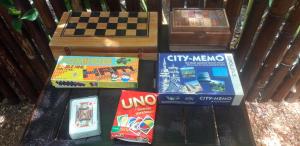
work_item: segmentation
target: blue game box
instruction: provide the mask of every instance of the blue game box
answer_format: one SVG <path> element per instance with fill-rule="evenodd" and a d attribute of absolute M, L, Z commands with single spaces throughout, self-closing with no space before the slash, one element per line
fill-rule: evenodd
<path fill-rule="evenodd" d="M 158 70 L 158 82 L 159 102 L 162 104 L 188 104 L 211 105 L 239 105 L 244 95 L 234 60 L 232 53 L 159 53 Z"/>

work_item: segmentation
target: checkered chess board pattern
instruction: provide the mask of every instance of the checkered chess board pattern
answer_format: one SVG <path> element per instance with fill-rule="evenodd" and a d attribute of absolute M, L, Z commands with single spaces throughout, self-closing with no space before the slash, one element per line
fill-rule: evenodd
<path fill-rule="evenodd" d="M 70 12 L 68 19 L 61 36 L 66 37 L 106 37 L 110 36 L 110 37 L 114 36 L 121 37 L 149 37 L 149 18 L 150 16 L 148 12 L 112 12 L 102 11 L 100 12 Z"/>

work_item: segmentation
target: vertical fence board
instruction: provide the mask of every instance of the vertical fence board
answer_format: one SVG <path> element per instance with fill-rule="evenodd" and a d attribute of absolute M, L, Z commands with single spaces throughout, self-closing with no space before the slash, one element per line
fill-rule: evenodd
<path fill-rule="evenodd" d="M 110 11 L 121 11 L 120 2 L 119 0 L 106 0 L 108 6 Z"/>
<path fill-rule="evenodd" d="M 221 8 L 222 6 L 221 7 L 222 2 L 221 1 L 223 0 L 206 0 L 206 3 L 205 8 Z M 243 1 L 241 0 L 235 0 L 238 1 Z M 233 0 L 229 0 L 227 1 L 231 1 Z"/>
<path fill-rule="evenodd" d="M 299 53 L 300 53 L 300 36 L 298 33 L 298 36 L 297 36 L 289 50 L 288 50 L 284 56 L 282 61 L 279 66 L 273 73 L 272 77 L 269 79 L 268 83 L 264 89 L 261 93 L 262 97 L 262 101 L 266 101 L 270 99 L 275 91 L 276 91 L 278 87 L 283 80 L 286 75 L 287 75 L 289 70 L 293 63 L 297 58 Z"/>
<path fill-rule="evenodd" d="M 247 97 L 248 100 L 252 100 L 259 96 L 259 93 L 260 89 L 264 87 L 276 65 L 280 60 L 283 56 L 289 44 L 292 40 L 295 32 L 297 31 L 298 27 L 300 24 L 300 5 L 298 5 L 290 14 L 278 38 L 273 46 L 272 45 L 271 51 L 268 56 L 264 62 L 264 64 L 259 72 L 253 85 L 252 86 L 252 90 L 251 88 Z"/>
<path fill-rule="evenodd" d="M 89 0 L 91 6 L 91 10 L 94 11 L 101 11 L 102 10 L 100 0 Z"/>
<path fill-rule="evenodd" d="M 157 11 L 160 15 L 162 10 L 161 4 L 162 2 L 158 0 L 147 0 L 148 11 Z"/>
<path fill-rule="evenodd" d="M 1 32 L 4 32 L 1 34 L 11 34 L 14 39 L 6 41 L 9 42 L 7 43 L 12 42 L 11 44 L 17 45 L 15 44 L 17 43 L 18 45 L 16 46 L 19 46 L 29 60 L 31 65 L 38 70 L 35 70 L 36 73 L 43 81 L 47 79 L 48 78 L 48 74 L 47 69 L 41 57 L 35 49 L 36 48 L 32 45 L 30 40 L 28 39 L 31 39 L 23 29 L 23 34 L 19 33 L 15 31 L 14 30 L 11 25 L 12 17 L 8 14 L 9 13 L 0 7 L 0 13 L 3 17 L 4 19 L 7 24 L 5 28 L 4 20 L 1 19 L 2 24 L 3 22 L 3 27 Z M 17 54 L 12 53 L 14 57 L 20 56 Z M 11 35 L 7 35 L 9 36 L 2 36 L 6 39 Z M 6 32 L 9 31 L 10 33 Z M 15 40 L 16 42 L 16 43 L 14 42 Z M 9 50 L 12 51 L 14 50 Z M 16 51 L 19 52 L 21 51 Z M 24 55 L 19 55 L 22 56 Z"/>
<path fill-rule="evenodd" d="M 34 42 L 37 46 L 38 51 L 40 52 L 43 57 L 48 68 L 50 69 L 53 67 L 54 63 L 54 58 L 48 44 L 49 42 L 49 41 L 46 35 L 41 27 L 36 21 L 32 22 L 24 21 L 23 23 L 30 36 L 34 41 Z M 31 8 L 30 3 L 26 0 L 16 0 L 15 2 L 17 7 L 24 12 L 30 9 Z"/>
<path fill-rule="evenodd" d="M 174 8 L 183 8 L 184 6 L 184 0 L 170 0 L 170 10 L 172 10 Z"/>
<path fill-rule="evenodd" d="M 71 0 L 71 4 L 73 12 L 74 11 L 83 11 L 83 7 L 81 6 L 83 6 L 81 0 Z"/>
<path fill-rule="evenodd" d="M 237 69 L 239 70 L 242 68 L 243 64 L 245 61 L 246 56 L 250 50 L 251 44 L 255 35 L 257 29 L 260 23 L 264 12 L 268 5 L 268 0 L 254 0 L 253 2 L 252 9 L 251 9 L 247 18 L 245 26 L 237 48 L 236 55 L 236 59 Z"/>
<path fill-rule="evenodd" d="M 285 78 L 282 83 L 281 83 L 272 97 L 272 100 L 275 101 L 282 101 L 288 94 L 293 85 L 295 85 L 300 78 L 300 63 L 298 63 L 293 69 Z"/>
<path fill-rule="evenodd" d="M 64 1 L 65 0 L 49 0 L 49 1 L 51 4 L 55 13 L 57 18 L 60 19 L 63 13 L 63 12 L 67 11 Z"/>
<path fill-rule="evenodd" d="M 240 16 L 240 13 L 243 2 L 242 0 L 228 0 L 227 4 L 226 5 L 226 14 L 227 14 L 230 27 L 231 32 L 233 33 L 234 27 L 235 29 L 236 21 L 237 21 L 239 16 Z"/>
<path fill-rule="evenodd" d="M 295 91 L 290 91 L 288 95 L 285 99 L 285 100 L 290 101 L 295 101 L 300 100 L 300 80 L 298 80 L 296 84 L 293 86 L 291 90 L 293 89 Z"/>
<path fill-rule="evenodd" d="M 9 56 L 5 50 L 3 45 L 1 41 L 0 46 L 0 65 L 1 75 L 5 80 L 5 78 L 9 79 L 8 83 L 10 83 L 11 87 L 14 88 L 20 88 L 20 93 L 19 97 L 26 97 L 30 99 L 30 101 L 34 103 L 37 99 L 37 92 L 33 89 L 30 81 L 25 77 L 21 71 L 14 62 L 12 58 Z M 22 92 L 26 95 L 24 96 L 23 94 L 22 96 Z"/>
<path fill-rule="evenodd" d="M 200 8 L 200 1 L 203 1 L 201 0 L 187 0 L 187 7 L 190 8 Z"/>
<path fill-rule="evenodd" d="M 276 37 L 276 35 L 284 19 L 285 15 L 293 4 L 294 0 L 289 0 L 283 1 L 279 0 L 275 0 L 265 21 L 258 36 L 257 40 L 255 43 L 243 70 L 242 74 L 241 75 L 241 79 L 245 93 L 247 94 L 250 88 L 254 81 L 256 76 L 267 53 L 273 42 L 273 41 Z"/>
<path fill-rule="evenodd" d="M 45 69 L 41 63 L 41 60 L 35 59 L 37 57 L 35 53 L 33 51 L 35 50 L 31 50 L 28 52 L 33 54 L 25 54 L 22 50 L 19 45 L 18 46 L 19 41 L 15 40 L 8 29 L 6 29 L 5 25 L 2 19 L 0 19 L 0 30 L 1 32 L 0 37 L 3 42 L 5 42 L 4 46 L 5 46 L 23 71 L 23 72 L 32 82 L 35 89 L 40 90 L 43 88 L 43 81 L 46 81 L 48 76 L 47 70 Z M 27 56 L 30 55 L 29 57 L 33 60 L 29 61 L 26 56 Z M 21 46 L 25 48 L 22 49 L 28 49 L 28 46 Z M 30 62 L 33 66 L 35 70 L 35 72 L 29 63 Z"/>
<path fill-rule="evenodd" d="M 7 98 L 9 104 L 14 104 L 19 102 L 19 100 L 17 96 L 14 92 L 2 77 L 0 75 L 0 95 L 4 96 L 3 97 L 3 98 Z M 1 103 L 1 98 L 0 101 Z"/>
<path fill-rule="evenodd" d="M 52 35 L 54 33 L 56 26 L 56 24 L 53 18 L 48 6 L 47 5 L 45 0 L 34 0 L 34 4 L 37 9 L 38 9 L 41 20 L 42 18 L 43 23 L 45 26 L 48 32 L 48 33 Z"/>
<path fill-rule="evenodd" d="M 138 0 L 126 0 L 125 3 L 126 1 L 126 5 L 127 11 L 137 11 L 135 12 L 139 11 L 140 7 L 139 4 L 140 6 L 140 1 Z"/>

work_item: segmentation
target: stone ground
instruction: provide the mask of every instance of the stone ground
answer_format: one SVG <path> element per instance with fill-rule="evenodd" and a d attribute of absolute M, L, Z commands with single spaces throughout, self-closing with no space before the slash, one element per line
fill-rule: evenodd
<path fill-rule="evenodd" d="M 3 146 L 14 146 L 18 145 L 21 139 L 27 124 L 31 116 L 32 111 L 34 106 L 31 104 L 25 102 L 14 105 L 9 105 L 1 103 L 0 104 L 0 145 Z"/>
<path fill-rule="evenodd" d="M 252 130 L 257 146 L 300 146 L 300 102 L 290 103 L 286 102 L 278 103 L 274 102 L 260 103 L 251 102 L 253 103 L 246 103 L 247 108 L 249 117 L 251 124 Z"/>

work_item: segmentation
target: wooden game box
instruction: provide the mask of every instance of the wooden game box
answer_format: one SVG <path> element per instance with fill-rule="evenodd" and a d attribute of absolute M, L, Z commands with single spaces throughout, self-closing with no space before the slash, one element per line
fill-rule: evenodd
<path fill-rule="evenodd" d="M 175 8 L 170 14 L 169 32 L 170 36 L 170 50 L 177 51 L 186 51 L 209 50 L 225 50 L 229 43 L 231 38 L 231 34 L 229 25 L 226 14 L 224 9 L 191 9 Z"/>
<path fill-rule="evenodd" d="M 95 11 L 91 12 L 64 12 L 59 23 L 50 43 L 50 47 L 54 56 L 56 59 L 61 55 L 84 56 L 111 56 L 134 57 L 139 57 L 140 59 L 151 60 L 156 59 L 157 53 L 157 29 L 158 25 L 157 12 L 124 12 Z"/>

